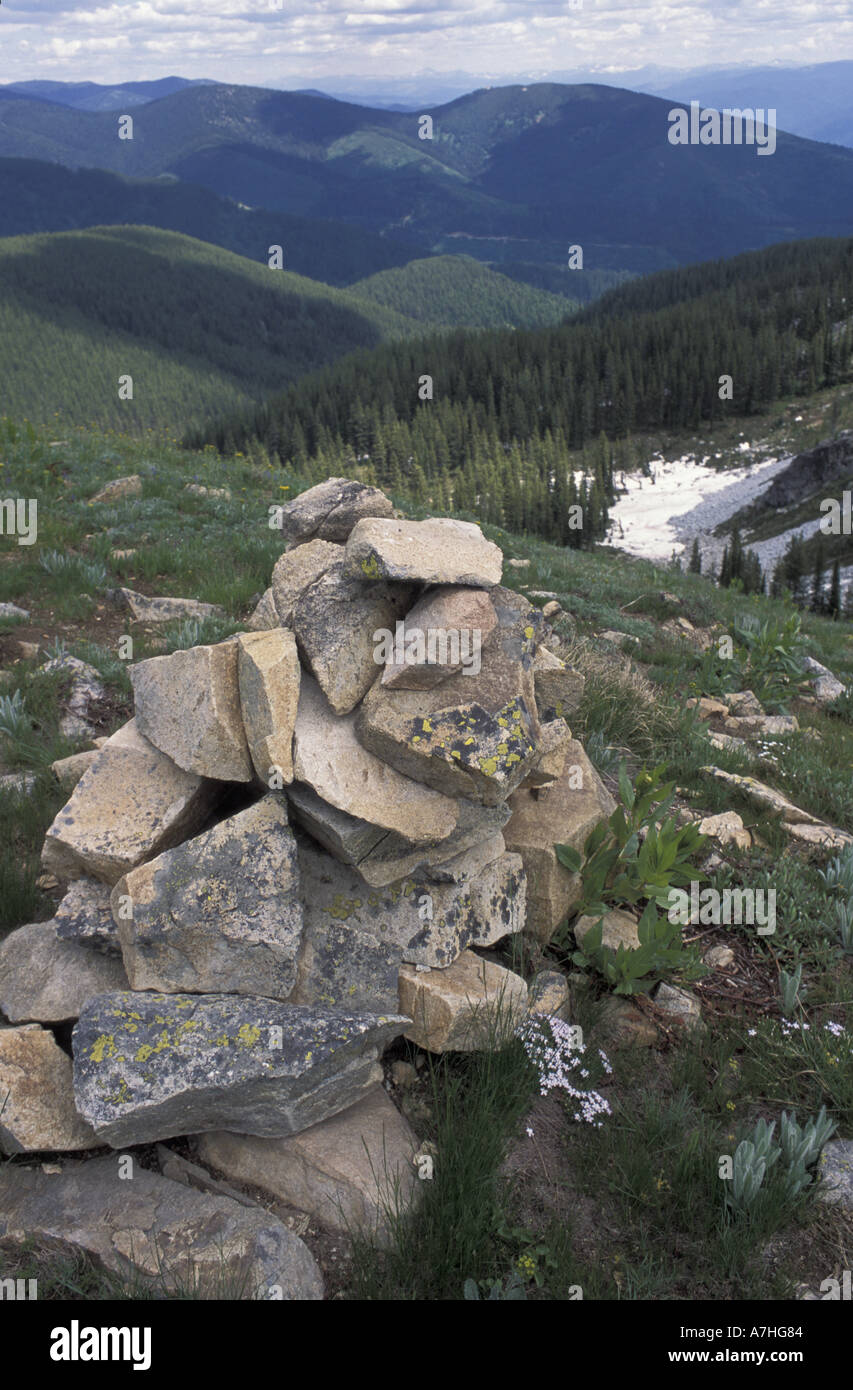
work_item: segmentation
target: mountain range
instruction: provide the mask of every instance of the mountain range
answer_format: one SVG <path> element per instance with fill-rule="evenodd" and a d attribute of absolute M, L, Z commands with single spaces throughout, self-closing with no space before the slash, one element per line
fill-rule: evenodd
<path fill-rule="evenodd" d="M 760 158 L 750 146 L 672 146 L 667 140 L 670 101 L 601 85 L 567 87 L 549 84 L 478 91 L 432 110 L 432 139 L 423 139 L 420 116 L 358 106 L 329 98 L 212 83 L 184 86 L 134 110 L 133 139 L 119 139 L 116 112 L 81 110 L 8 92 L 0 104 L 0 146 L 7 157 L 48 161 L 72 168 L 100 168 L 132 178 L 178 177 L 254 209 L 343 223 L 408 246 L 413 256 L 463 252 L 499 267 L 503 262 L 565 267 L 570 245 L 582 245 L 585 269 L 645 272 L 814 235 L 844 235 L 853 221 L 853 152 L 780 133 L 773 158 Z"/>

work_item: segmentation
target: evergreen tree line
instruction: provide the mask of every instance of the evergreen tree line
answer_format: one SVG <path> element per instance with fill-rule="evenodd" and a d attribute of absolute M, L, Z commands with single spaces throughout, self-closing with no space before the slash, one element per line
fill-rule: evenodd
<path fill-rule="evenodd" d="M 822 538 L 818 533 L 813 564 L 808 561 L 802 536 L 792 536 L 784 555 L 775 565 L 769 587 L 770 597 L 780 598 L 787 592 L 798 607 L 835 619 L 853 619 L 853 584 L 848 586 L 846 597 L 842 603 L 840 560 L 836 557 L 828 566 Z M 734 529 L 730 543 L 725 545 L 719 572 L 708 576 L 720 586 L 727 588 L 737 581 L 745 594 L 764 594 L 768 592 L 767 580 L 756 552 L 744 548 L 739 531 Z M 701 554 L 697 537 L 693 543 L 687 572 L 699 574 L 703 572 Z"/>
<path fill-rule="evenodd" d="M 634 466 L 632 431 L 692 428 L 755 412 L 786 395 L 811 392 L 849 379 L 853 344 L 853 239 L 819 239 L 632 281 L 565 323 L 543 329 L 452 332 L 354 354 L 269 399 L 188 436 L 191 448 L 210 442 L 226 454 L 260 445 L 272 459 L 311 476 L 327 476 L 330 469 L 367 470 L 378 484 L 430 503 L 477 512 L 482 518 L 566 544 L 591 544 L 606 528 L 614 468 Z M 573 486 L 587 493 L 583 533 L 568 532 L 564 512 Z M 579 450 L 586 483 L 574 478 Z M 719 378 L 732 377 L 731 400 Z"/>

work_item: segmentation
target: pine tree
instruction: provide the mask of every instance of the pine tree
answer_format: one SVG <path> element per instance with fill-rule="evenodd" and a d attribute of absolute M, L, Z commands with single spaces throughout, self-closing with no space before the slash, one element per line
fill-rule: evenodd
<path fill-rule="evenodd" d="M 689 562 L 688 573 L 702 574 L 702 565 L 701 554 L 699 548 L 698 538 L 694 538 Z"/>

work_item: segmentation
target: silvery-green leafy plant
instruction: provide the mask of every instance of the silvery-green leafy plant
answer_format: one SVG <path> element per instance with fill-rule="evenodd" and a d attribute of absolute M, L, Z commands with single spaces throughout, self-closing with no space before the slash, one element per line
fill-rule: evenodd
<path fill-rule="evenodd" d="M 795 971 L 791 974 L 781 969 L 779 983 L 783 1013 L 786 1018 L 790 1018 L 795 1011 L 799 997 L 803 970 L 802 961 L 797 966 Z"/>
<path fill-rule="evenodd" d="M 824 1105 L 818 1115 L 802 1126 L 797 1123 L 795 1111 L 790 1116 L 783 1110 L 780 1120 L 780 1131 L 779 1140 L 783 1161 L 790 1166 L 801 1164 L 807 1169 L 813 1168 L 817 1163 L 823 1148 L 837 1128 L 836 1123 L 828 1118 Z"/>
<path fill-rule="evenodd" d="M 842 952 L 845 955 L 853 955 L 853 892 L 846 901 L 838 900 L 835 904 L 835 911 Z"/>
<path fill-rule="evenodd" d="M 463 1293 L 465 1301 L 527 1301 L 527 1296 L 523 1281 L 518 1271 L 514 1271 L 508 1276 L 505 1287 L 502 1281 L 497 1281 L 490 1284 L 486 1281 L 478 1282 L 471 1278 L 464 1280 Z"/>
<path fill-rule="evenodd" d="M 776 1125 L 760 1119 L 749 1136 L 740 1141 L 734 1155 L 732 1177 L 726 1192 L 726 1206 L 733 1215 L 746 1216 L 755 1205 L 760 1191 L 768 1187 L 771 1170 L 776 1169 L 772 1179 L 785 1200 L 792 1201 L 814 1182 L 814 1171 L 824 1146 L 838 1126 L 827 1117 L 826 1110 L 823 1106 L 818 1115 L 801 1127 L 797 1122 L 795 1113 L 781 1112 L 778 1141 L 774 1138 Z"/>
<path fill-rule="evenodd" d="M 819 876 L 827 889 L 831 891 L 838 891 L 849 897 L 853 894 L 853 845 L 848 845 L 841 854 L 834 857 L 827 866 L 825 870 L 818 870 Z"/>

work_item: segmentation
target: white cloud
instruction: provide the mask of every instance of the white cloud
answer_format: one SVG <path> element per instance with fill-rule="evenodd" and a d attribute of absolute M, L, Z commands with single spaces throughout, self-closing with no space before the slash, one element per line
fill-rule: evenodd
<path fill-rule="evenodd" d="M 450 67 L 478 74 L 492 82 L 521 71 L 590 68 L 603 72 L 657 64 L 680 67 L 775 62 L 825 61 L 853 56 L 853 0 L 634 0 L 585 0 L 577 10 L 563 0 L 18 0 L 4 0 L 0 8 L 0 40 L 3 44 L 2 81 L 44 76 L 101 81 L 161 76 L 171 72 L 268 85 L 287 76 L 300 85 L 317 85 L 324 77 L 357 70 L 376 79 Z"/>

